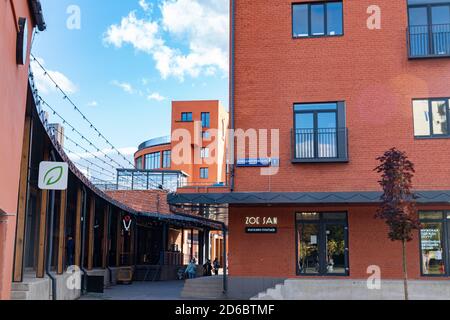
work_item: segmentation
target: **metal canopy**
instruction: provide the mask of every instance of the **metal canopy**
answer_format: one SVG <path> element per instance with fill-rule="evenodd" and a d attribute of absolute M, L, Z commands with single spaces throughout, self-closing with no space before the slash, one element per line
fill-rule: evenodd
<path fill-rule="evenodd" d="M 172 193 L 168 195 L 168 204 L 173 205 L 189 204 L 206 205 L 235 204 L 247 205 L 258 204 L 371 204 L 380 203 L 381 192 L 364 192 L 286 192 L 282 193 L 266 192 L 259 193 L 257 192 L 242 192 L 230 193 L 208 194 L 203 193 L 187 194 L 178 194 Z M 419 204 L 450 204 L 450 190 L 442 191 L 417 191 L 415 192 L 418 197 L 415 201 Z"/>

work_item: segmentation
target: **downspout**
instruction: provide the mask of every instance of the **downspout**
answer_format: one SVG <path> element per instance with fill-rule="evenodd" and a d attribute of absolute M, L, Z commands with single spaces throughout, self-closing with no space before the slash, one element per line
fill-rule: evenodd
<path fill-rule="evenodd" d="M 229 87 L 230 96 L 229 94 L 230 114 L 230 135 L 229 139 L 230 143 L 230 155 L 229 159 L 231 168 L 230 173 L 230 191 L 233 192 L 235 188 L 235 141 L 234 137 L 235 123 L 235 109 L 234 98 L 235 92 L 234 79 L 235 75 L 234 68 L 235 60 L 234 62 L 235 48 L 235 0 L 231 0 L 230 5 L 230 44 L 230 82 Z"/>
<path fill-rule="evenodd" d="M 87 276 L 88 276 L 87 272 L 84 267 L 85 247 L 85 242 L 86 222 L 87 200 L 87 192 L 85 186 L 83 186 L 83 207 L 82 222 L 83 228 L 82 226 L 81 249 L 81 262 L 80 269 L 83 273 L 84 275 L 82 283 L 82 295 L 86 294 L 87 284 Z"/>
<path fill-rule="evenodd" d="M 110 255 L 110 247 L 109 243 L 111 234 L 111 229 L 110 231 L 111 225 L 111 207 L 109 204 L 108 209 L 108 225 L 106 226 L 107 228 L 107 239 L 108 243 L 107 248 L 107 252 L 106 257 L 107 255 L 106 268 L 108 269 L 109 273 L 109 282 L 111 286 L 112 284 L 112 270 L 109 265 Z"/>
<path fill-rule="evenodd" d="M 53 238 L 54 220 L 55 198 L 55 190 L 51 190 L 51 199 L 50 210 L 48 220 L 49 225 L 48 227 L 49 233 L 48 231 L 47 251 L 46 272 L 51 281 L 52 293 L 52 300 L 56 300 L 56 279 L 51 273 L 51 265 L 53 253 Z M 52 150 L 50 153 L 51 161 L 56 162 L 56 157 L 54 151 Z"/>

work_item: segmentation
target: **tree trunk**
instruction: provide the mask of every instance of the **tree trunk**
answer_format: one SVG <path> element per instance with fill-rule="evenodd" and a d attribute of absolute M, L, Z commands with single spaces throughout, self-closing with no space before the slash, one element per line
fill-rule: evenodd
<path fill-rule="evenodd" d="M 403 239 L 402 242 L 402 249 L 403 267 L 403 274 L 404 280 L 403 278 L 404 286 L 404 294 L 405 300 L 409 300 L 408 288 L 408 284 L 407 279 L 408 279 L 407 268 L 406 249 L 406 239 Z"/>

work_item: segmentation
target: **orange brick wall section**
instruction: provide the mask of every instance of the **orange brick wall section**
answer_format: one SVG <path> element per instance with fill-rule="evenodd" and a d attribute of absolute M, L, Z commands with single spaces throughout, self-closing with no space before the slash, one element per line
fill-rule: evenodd
<path fill-rule="evenodd" d="M 107 191 L 106 193 L 115 200 L 120 202 L 128 206 L 137 211 L 147 213 L 152 213 L 169 214 L 170 210 L 169 206 L 167 202 L 167 193 L 162 191 L 148 190 L 125 190 L 121 191 Z"/>
<path fill-rule="evenodd" d="M 292 278 L 296 277 L 296 255 L 295 212 L 338 212 L 347 211 L 349 228 L 349 253 L 350 279 L 367 279 L 367 267 L 371 265 L 378 265 L 381 269 L 381 275 L 383 279 L 402 279 L 402 251 L 400 242 L 392 242 L 387 237 L 388 230 L 383 221 L 375 218 L 376 206 L 326 207 L 305 207 L 281 206 L 279 207 L 230 207 L 229 224 L 229 271 L 231 276 L 272 277 L 281 277 Z M 278 217 L 278 234 L 245 234 L 245 220 L 246 216 L 269 217 Z M 414 240 L 407 245 L 408 270 L 410 279 L 422 278 L 420 274 L 420 263 L 419 232 L 415 233 Z M 432 210 L 437 208 L 426 208 Z"/>
<path fill-rule="evenodd" d="M 450 59 L 408 60 L 406 30 L 408 25 L 406 0 L 347 0 L 343 1 L 344 9 L 344 36 L 302 39 L 292 39 L 291 0 L 263 1 L 240 1 L 236 2 L 235 105 L 235 127 L 245 129 L 280 129 L 281 151 L 281 165 L 279 174 L 271 177 L 261 176 L 257 168 L 236 168 L 236 191 L 365 191 L 378 190 L 377 175 L 371 170 L 377 165 L 375 158 L 393 146 L 405 150 L 416 165 L 415 187 L 422 190 L 441 189 L 450 189 L 450 166 L 445 165 L 450 157 L 450 139 L 414 140 L 412 98 L 450 97 Z M 346 115 L 349 132 L 350 164 L 291 164 L 291 130 L 293 126 L 293 104 L 299 102 L 323 102 L 328 101 L 346 101 Z M 374 3 L 381 8 L 381 30 L 369 30 L 366 25 L 368 7 Z"/>

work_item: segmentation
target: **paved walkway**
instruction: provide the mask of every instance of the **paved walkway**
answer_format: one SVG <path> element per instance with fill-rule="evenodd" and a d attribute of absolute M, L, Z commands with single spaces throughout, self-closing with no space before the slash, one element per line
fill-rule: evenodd
<path fill-rule="evenodd" d="M 181 300 L 180 295 L 184 285 L 184 281 L 159 281 L 157 282 L 135 282 L 130 285 L 117 285 L 105 290 L 104 294 L 89 294 L 81 298 L 81 300 Z"/>

